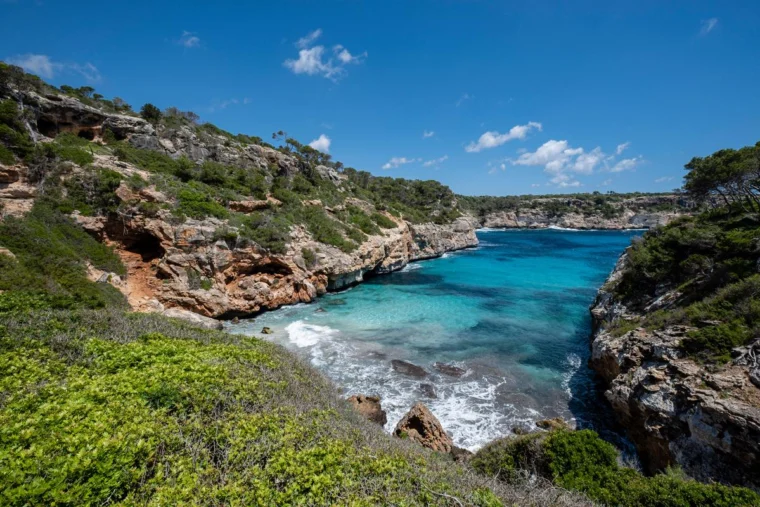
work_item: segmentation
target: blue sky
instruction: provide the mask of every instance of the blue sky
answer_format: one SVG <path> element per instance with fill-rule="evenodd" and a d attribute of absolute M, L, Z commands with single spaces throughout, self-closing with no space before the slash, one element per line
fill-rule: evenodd
<path fill-rule="evenodd" d="M 0 0 L 0 59 L 21 63 L 54 84 L 91 85 L 106 97 L 120 96 L 137 109 L 145 102 L 189 110 L 227 130 L 268 137 L 277 129 L 328 152 L 345 164 L 380 175 L 441 180 L 459 193 L 496 195 L 588 191 L 666 191 L 680 185 L 684 165 L 692 156 L 706 155 L 718 149 L 755 144 L 760 138 L 760 1 L 544 1 L 430 0 L 342 1 L 212 2 L 84 2 Z"/>

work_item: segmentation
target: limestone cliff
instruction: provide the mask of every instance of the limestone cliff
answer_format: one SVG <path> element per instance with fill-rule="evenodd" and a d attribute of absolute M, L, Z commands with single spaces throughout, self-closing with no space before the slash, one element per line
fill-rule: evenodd
<path fill-rule="evenodd" d="M 680 345 L 691 328 L 683 325 L 672 325 L 655 329 L 640 327 L 624 332 L 608 331 L 609 324 L 623 320 L 635 322 L 645 315 L 666 307 L 680 297 L 677 288 L 663 287 L 657 297 L 645 302 L 643 311 L 633 311 L 620 302 L 614 292 L 627 262 L 624 255 L 597 297 L 591 310 L 595 323 L 590 365 L 606 382 L 606 396 L 618 418 L 637 447 L 643 464 L 648 471 L 660 470 L 668 466 L 679 465 L 690 475 L 702 481 L 719 481 L 760 489 L 760 378 L 756 354 L 760 352 L 760 343 L 734 350 L 734 360 L 726 364 L 701 364 L 685 355 Z"/>
<path fill-rule="evenodd" d="M 237 141 L 228 134 L 191 123 L 154 125 L 136 116 L 108 113 L 66 95 L 17 90 L 13 99 L 23 106 L 24 117 L 36 143 L 50 143 L 60 133 L 70 133 L 93 142 L 87 147 L 95 159 L 88 169 L 66 161 L 55 168 L 63 183 L 94 169 L 117 172 L 124 179 L 114 193 L 120 207 L 114 212 L 85 215 L 76 211 L 72 215 L 89 233 L 114 247 L 129 270 L 126 278 L 104 276 L 126 294 L 131 305 L 140 311 L 160 311 L 177 306 L 210 317 L 228 317 L 248 315 L 283 305 L 310 301 L 329 290 L 338 290 L 362 281 L 367 276 L 399 270 L 411 261 L 435 257 L 447 252 L 477 245 L 476 222 L 463 216 L 447 223 L 413 223 L 376 207 L 370 202 L 352 197 L 345 176 L 332 167 L 307 162 L 302 158 L 262 144 Z M 171 212 L 177 198 L 159 190 L 149 172 L 117 156 L 105 143 L 107 136 L 115 137 L 116 141 L 176 159 L 183 157 L 198 165 L 208 162 L 255 171 L 266 180 L 289 179 L 306 174 L 322 185 L 329 185 L 333 193 L 345 195 L 340 205 L 328 206 L 318 199 L 305 200 L 298 206 L 323 208 L 325 219 L 338 224 L 349 206 L 385 220 L 385 226 L 363 235 L 357 247 L 350 251 L 317 241 L 304 225 L 289 225 L 283 251 L 275 253 L 251 241 L 241 241 L 237 235 L 239 226 L 224 218 L 181 219 Z M 34 174 L 39 169 L 20 164 L 10 166 L 0 165 L 0 203 L 5 214 L 22 214 L 29 210 L 38 196 L 41 184 Z M 244 215 L 263 210 L 275 215 L 281 202 L 270 196 L 265 199 L 243 199 L 224 203 L 231 213 Z M 141 180 L 141 188 L 129 187 L 128 178 Z"/>
<path fill-rule="evenodd" d="M 684 201 L 683 197 L 676 195 L 656 195 L 625 198 L 615 203 L 614 212 L 606 215 L 594 210 L 583 210 L 585 202 L 570 198 L 538 198 L 527 201 L 525 205 L 516 210 L 494 211 L 482 214 L 479 218 L 480 227 L 497 228 L 529 228 L 536 229 L 552 227 L 575 229 L 588 229 L 617 230 L 650 228 L 665 225 L 677 217 L 688 211 L 690 205 Z M 561 212 L 551 211 L 549 204 L 561 203 L 565 210 Z"/>

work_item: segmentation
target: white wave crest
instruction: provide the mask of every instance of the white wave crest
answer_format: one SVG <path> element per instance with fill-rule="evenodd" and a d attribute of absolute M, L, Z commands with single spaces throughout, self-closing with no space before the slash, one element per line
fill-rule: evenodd
<path fill-rule="evenodd" d="M 336 335 L 338 331 L 327 326 L 323 326 L 308 324 L 301 320 L 299 320 L 288 325 L 285 329 L 287 331 L 289 340 L 295 345 L 300 348 L 308 347 L 316 345 L 322 341 Z"/>

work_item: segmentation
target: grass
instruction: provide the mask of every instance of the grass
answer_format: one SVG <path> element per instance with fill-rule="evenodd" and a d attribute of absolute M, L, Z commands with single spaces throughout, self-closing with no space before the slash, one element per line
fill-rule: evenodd
<path fill-rule="evenodd" d="M 485 506 L 509 505 L 535 492 L 536 501 L 551 499 L 554 505 L 582 505 L 582 499 L 552 487 L 501 484 L 412 443 L 393 438 L 352 411 L 326 379 L 280 347 L 257 339 L 203 330 L 158 316 L 107 311 L 45 311 L 10 316 L 0 328 L 0 367 L 5 373 L 0 379 L 0 502 L 4 505 L 168 505 L 187 504 L 264 505 L 451 505 L 454 497 L 463 504 Z"/>

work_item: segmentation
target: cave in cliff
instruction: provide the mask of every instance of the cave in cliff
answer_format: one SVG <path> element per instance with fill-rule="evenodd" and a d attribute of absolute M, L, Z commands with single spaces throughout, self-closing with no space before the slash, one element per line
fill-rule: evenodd
<path fill-rule="evenodd" d="M 139 233 L 137 234 L 128 236 L 121 239 L 125 250 L 134 253 L 139 254 L 144 262 L 146 262 L 163 257 L 165 253 L 165 251 L 160 242 L 155 236 L 147 233 Z"/>

